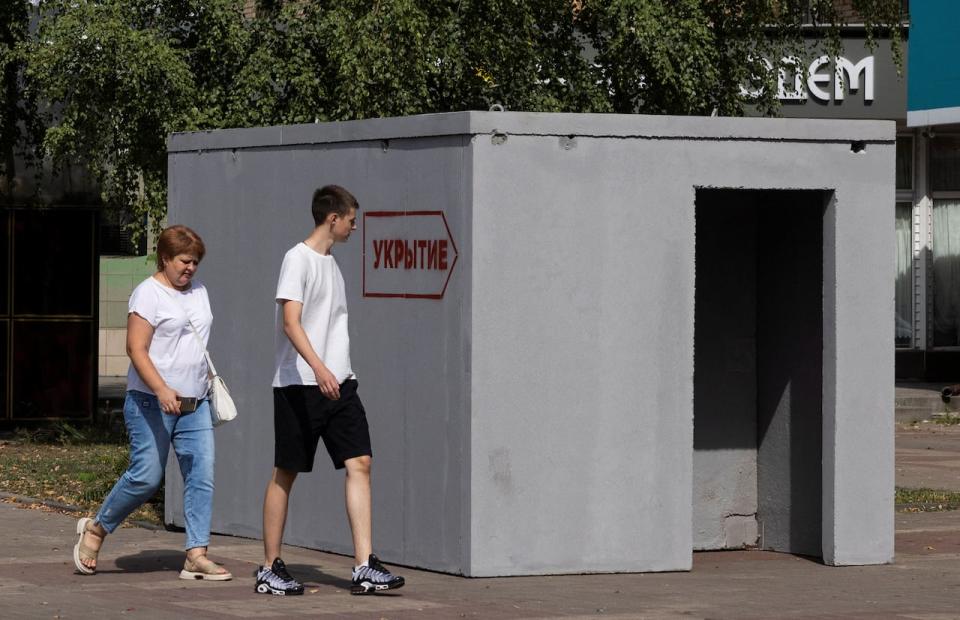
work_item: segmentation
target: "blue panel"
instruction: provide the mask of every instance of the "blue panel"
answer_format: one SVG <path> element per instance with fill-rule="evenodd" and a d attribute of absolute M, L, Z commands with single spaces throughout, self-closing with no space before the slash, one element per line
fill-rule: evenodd
<path fill-rule="evenodd" d="M 960 122 L 960 65 L 957 61 L 960 56 L 960 3 L 955 0 L 926 0 L 911 3 L 908 70 L 908 112 L 934 112 L 930 114 L 912 114 L 915 119 L 925 119 L 931 122 L 909 124 L 930 124 L 948 122 Z"/>

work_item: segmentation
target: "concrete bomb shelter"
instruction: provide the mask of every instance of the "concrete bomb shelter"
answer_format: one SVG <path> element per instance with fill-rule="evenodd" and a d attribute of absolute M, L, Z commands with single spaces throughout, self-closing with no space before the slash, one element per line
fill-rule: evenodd
<path fill-rule="evenodd" d="M 385 561 L 471 576 L 691 569 L 693 550 L 749 547 L 813 555 L 832 565 L 887 563 L 893 558 L 893 219 L 876 216 L 894 202 L 894 122 L 464 112 L 390 119 L 179 134 L 169 138 L 169 222 L 189 224 L 204 237 L 208 251 L 197 276 L 208 286 L 215 319 L 209 348 L 237 401 L 241 417 L 217 431 L 217 481 L 213 531 L 259 538 L 263 489 L 273 464 L 272 403 L 274 294 L 281 258 L 313 226 L 308 206 L 313 189 L 332 182 L 349 188 L 361 203 L 359 231 L 333 250 L 347 283 L 353 363 L 371 426 L 373 446 L 374 547 Z M 345 553 L 352 549 L 342 504 L 343 482 L 320 449 L 313 473 L 302 475 L 292 494 L 285 543 Z M 167 477 L 167 522 L 182 523 L 181 480 Z"/>

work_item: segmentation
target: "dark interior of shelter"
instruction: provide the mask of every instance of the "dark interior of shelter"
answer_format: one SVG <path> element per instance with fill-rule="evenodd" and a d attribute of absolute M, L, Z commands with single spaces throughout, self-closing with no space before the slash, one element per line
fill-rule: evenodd
<path fill-rule="evenodd" d="M 743 479 L 743 463 L 756 467 L 756 489 L 745 489 L 747 503 L 755 503 L 759 547 L 821 557 L 823 322 L 823 218 L 830 192 L 699 189 L 696 194 L 696 269 L 694 354 L 694 451 L 715 451 L 710 466 L 730 467 L 729 477 Z M 694 514 L 708 518 L 722 518 L 713 506 L 694 505 Z M 723 480 L 724 472 L 712 472 L 704 478 Z"/>

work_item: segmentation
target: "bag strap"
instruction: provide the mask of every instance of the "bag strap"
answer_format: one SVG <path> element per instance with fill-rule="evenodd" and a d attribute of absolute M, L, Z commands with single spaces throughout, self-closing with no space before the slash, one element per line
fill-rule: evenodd
<path fill-rule="evenodd" d="M 170 294 L 171 299 L 179 306 L 187 320 L 200 347 L 204 351 L 204 355 L 208 368 L 208 373 L 211 378 L 217 376 L 216 370 L 213 364 L 212 359 L 200 336 L 198 331 L 192 322 L 182 303 L 176 298 L 175 294 L 171 293 Z"/>
<path fill-rule="evenodd" d="M 198 343 L 204 351 L 204 356 L 208 366 L 208 371 L 212 378 L 218 375 L 212 361 L 210 354 L 204 345 L 199 335 L 198 331 L 192 322 L 192 320 L 187 315 L 188 324 L 189 324 Z"/>

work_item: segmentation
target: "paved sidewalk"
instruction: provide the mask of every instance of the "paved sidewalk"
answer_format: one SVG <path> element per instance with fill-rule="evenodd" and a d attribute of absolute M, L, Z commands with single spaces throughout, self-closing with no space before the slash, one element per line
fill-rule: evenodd
<path fill-rule="evenodd" d="M 236 575 L 232 582 L 189 582 L 176 579 L 182 562 L 181 533 L 130 528 L 119 529 L 107 542 L 98 574 L 91 577 L 74 574 L 70 553 L 75 539 L 73 517 L 0 503 L 4 542 L 0 558 L 0 617 L 5 618 L 391 618 L 611 618 L 704 619 L 819 618 L 872 619 L 893 618 L 937 620 L 960 617 L 960 512 L 897 514 L 897 559 L 892 566 L 830 568 L 803 557 L 755 551 L 697 553 L 692 572 L 682 573 L 471 579 L 401 568 L 408 585 L 392 594 L 358 597 L 348 593 L 349 558 L 289 547 L 284 554 L 292 572 L 307 581 L 305 596 L 284 598 L 254 594 L 252 572 L 262 552 L 258 541 L 214 536 L 210 553 Z"/>
<path fill-rule="evenodd" d="M 960 492 L 960 425 L 948 426 L 927 422 L 908 425 L 898 425 L 896 435 L 896 485 L 901 487 L 942 489 Z"/>
<path fill-rule="evenodd" d="M 808 558 L 757 551 L 696 553 L 692 572 L 680 573 L 470 579 L 397 567 L 408 585 L 394 593 L 361 597 L 348 594 L 350 558 L 290 547 L 283 554 L 293 573 L 306 581 L 307 593 L 300 597 L 272 597 L 254 594 L 252 573 L 262 554 L 260 541 L 215 536 L 210 554 L 235 574 L 233 582 L 189 582 L 176 579 L 183 560 L 181 533 L 130 528 L 119 529 L 105 544 L 98 574 L 90 577 L 74 574 L 71 553 L 76 536 L 74 517 L 0 502 L 0 618 L 372 618 L 376 619 L 539 618 L 758 619 L 776 618 L 945 620 L 960 618 L 960 512 L 897 513 L 896 562 L 888 566 L 830 568 Z M 931 482 L 925 486 L 959 489 L 956 473 L 960 467 L 960 428 L 918 425 L 898 428 L 897 484 L 904 480 Z"/>

